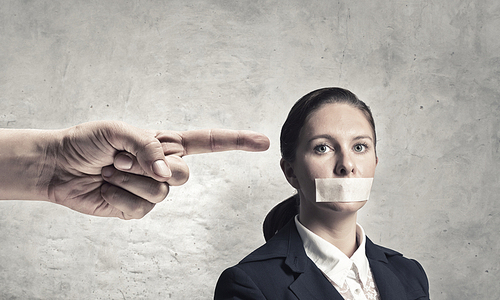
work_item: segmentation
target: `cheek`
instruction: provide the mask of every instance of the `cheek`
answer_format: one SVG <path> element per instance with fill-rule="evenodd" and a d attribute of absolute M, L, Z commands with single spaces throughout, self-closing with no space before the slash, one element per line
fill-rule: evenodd
<path fill-rule="evenodd" d="M 373 177 L 375 173 L 376 163 L 376 159 L 370 159 L 360 164 L 359 170 L 362 176 L 366 178 Z"/>
<path fill-rule="evenodd" d="M 305 159 L 303 168 L 304 172 L 304 175 L 312 181 L 316 178 L 327 178 L 332 176 L 333 170 L 330 161 L 327 159 L 310 158 L 310 157 Z"/>
<path fill-rule="evenodd" d="M 305 159 L 304 170 L 306 174 L 314 180 L 314 178 L 320 178 L 326 176 L 330 173 L 331 170 L 328 170 L 328 164 L 327 160 L 314 159 L 310 157 L 309 157 Z"/>

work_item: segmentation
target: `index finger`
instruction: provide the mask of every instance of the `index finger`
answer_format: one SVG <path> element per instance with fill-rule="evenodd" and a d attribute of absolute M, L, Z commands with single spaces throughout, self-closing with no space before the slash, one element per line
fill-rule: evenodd
<path fill-rule="evenodd" d="M 204 129 L 202 130 L 197 130 L 178 132 L 181 138 L 184 149 L 184 155 L 226 151 L 233 150 L 240 150 L 256 152 L 257 151 L 264 151 L 269 148 L 270 142 L 268 138 L 263 134 L 252 131 L 244 130 L 212 129 Z"/>

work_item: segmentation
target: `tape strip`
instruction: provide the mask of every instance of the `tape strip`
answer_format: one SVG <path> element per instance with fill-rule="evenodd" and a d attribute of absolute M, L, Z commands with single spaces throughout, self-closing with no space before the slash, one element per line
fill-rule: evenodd
<path fill-rule="evenodd" d="M 369 199 L 373 178 L 315 178 L 316 192 L 316 202 L 343 202 L 364 201 Z"/>

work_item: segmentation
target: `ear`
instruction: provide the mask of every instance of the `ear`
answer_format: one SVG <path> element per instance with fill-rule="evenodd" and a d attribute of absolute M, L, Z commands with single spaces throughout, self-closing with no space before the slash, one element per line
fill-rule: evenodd
<path fill-rule="evenodd" d="M 294 172 L 293 167 L 291 163 L 283 159 L 281 159 L 280 164 L 282 170 L 287 180 L 290 184 L 292 186 L 296 189 L 299 190 L 300 188 L 300 186 L 296 176 Z"/>

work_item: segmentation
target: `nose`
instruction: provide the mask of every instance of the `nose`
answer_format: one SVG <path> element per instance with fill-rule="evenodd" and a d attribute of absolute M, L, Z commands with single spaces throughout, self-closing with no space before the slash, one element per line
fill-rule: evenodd
<path fill-rule="evenodd" d="M 335 175 L 339 176 L 340 177 L 349 177 L 355 174 L 355 167 L 354 163 L 349 154 L 344 151 L 339 151 L 337 154 L 336 163 L 334 171 Z"/>

